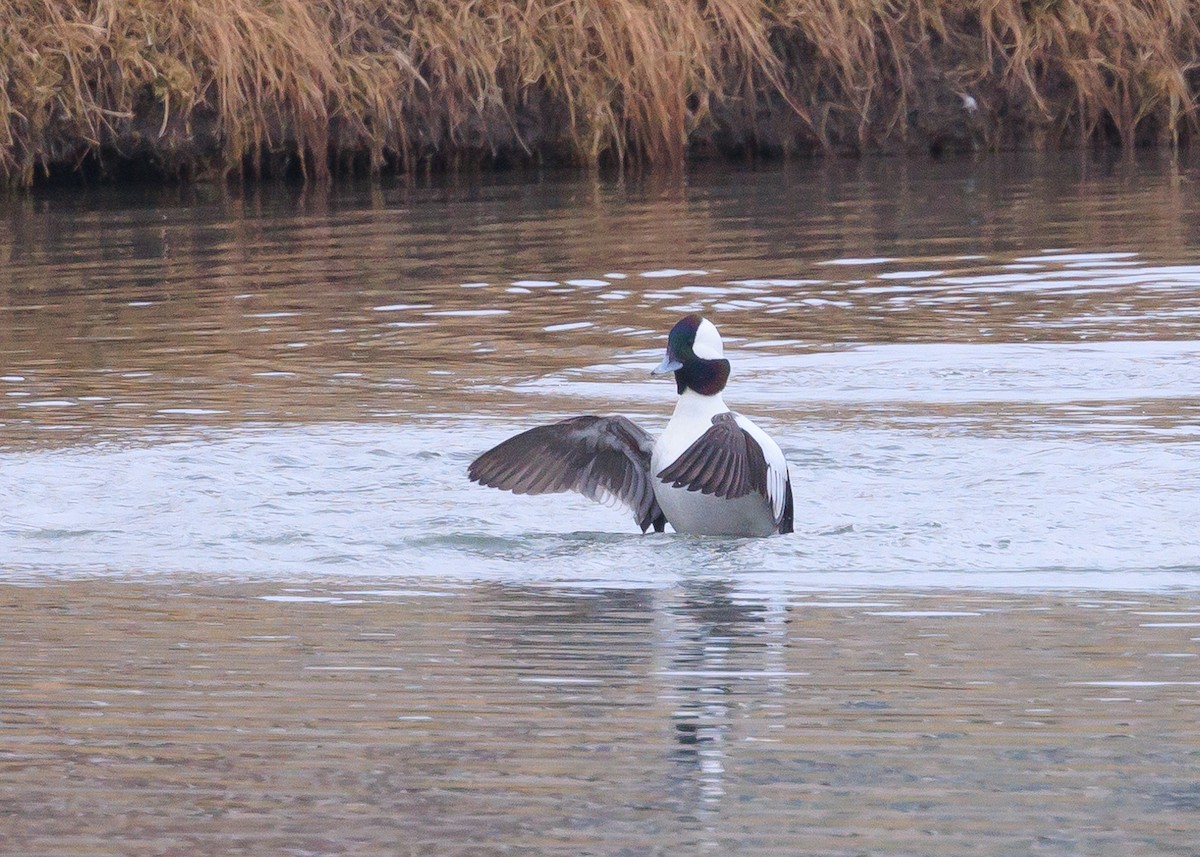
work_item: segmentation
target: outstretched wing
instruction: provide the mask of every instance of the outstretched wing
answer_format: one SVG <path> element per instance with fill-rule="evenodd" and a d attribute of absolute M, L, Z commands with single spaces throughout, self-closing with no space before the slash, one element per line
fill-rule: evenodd
<path fill-rule="evenodd" d="M 733 500 L 757 492 L 770 504 L 779 533 L 791 533 L 793 509 L 790 481 L 786 461 L 777 444 L 747 419 L 727 411 L 712 418 L 712 426 L 702 435 L 674 462 L 659 473 L 657 477 L 675 487 Z"/>
<path fill-rule="evenodd" d="M 478 457 L 468 468 L 468 478 L 483 485 L 523 494 L 541 494 L 574 491 L 601 503 L 613 497 L 632 510 L 643 533 L 652 526 L 661 533 L 665 526 L 665 518 L 654 496 L 650 473 L 650 462 L 653 440 L 649 434 L 626 417 L 585 415 L 531 429 L 506 440 Z"/>

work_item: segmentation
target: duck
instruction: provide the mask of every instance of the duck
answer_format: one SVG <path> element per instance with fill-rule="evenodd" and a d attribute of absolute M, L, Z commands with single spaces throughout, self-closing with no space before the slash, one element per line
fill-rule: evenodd
<path fill-rule="evenodd" d="M 616 502 L 630 508 L 641 531 L 664 532 L 667 524 L 677 533 L 711 536 L 762 537 L 793 532 L 793 496 L 787 460 L 778 444 L 748 417 L 730 410 L 722 397 L 732 370 L 715 324 L 695 312 L 680 319 L 668 333 L 665 356 L 651 375 L 673 374 L 678 398 L 671 418 L 657 439 L 624 415 L 582 415 L 525 430 L 479 455 L 467 468 L 470 481 L 517 494 L 536 495 L 573 491 L 598 502 Z"/>

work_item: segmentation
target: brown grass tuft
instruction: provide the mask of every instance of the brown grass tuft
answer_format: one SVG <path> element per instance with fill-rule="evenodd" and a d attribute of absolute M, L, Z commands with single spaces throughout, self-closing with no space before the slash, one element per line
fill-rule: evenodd
<path fill-rule="evenodd" d="M 337 171 L 413 170 L 421 164 L 557 158 L 584 164 L 637 162 L 679 168 L 690 153 L 898 150 L 931 147 L 1177 144 L 1196 131 L 1200 0 L 605 0 L 111 0 L 0 0 L 0 176 L 17 185 L 83 163 L 139 162 L 169 176 L 294 170 L 320 180 Z M 979 110 L 966 111 L 964 96 L 972 97 Z"/>

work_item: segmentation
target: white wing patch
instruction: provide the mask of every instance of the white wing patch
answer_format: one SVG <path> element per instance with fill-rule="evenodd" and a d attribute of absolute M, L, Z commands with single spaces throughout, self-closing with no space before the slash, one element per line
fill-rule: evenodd
<path fill-rule="evenodd" d="M 735 412 L 733 415 L 738 425 L 749 434 L 760 445 L 768 466 L 768 496 L 776 524 L 783 519 L 787 483 L 789 479 L 787 463 L 781 449 L 775 441 L 748 418 Z"/>

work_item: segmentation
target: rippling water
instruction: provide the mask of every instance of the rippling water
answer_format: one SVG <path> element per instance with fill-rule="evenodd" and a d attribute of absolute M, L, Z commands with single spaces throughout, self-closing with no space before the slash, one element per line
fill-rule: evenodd
<path fill-rule="evenodd" d="M 0 768 L 4 851 L 13 854 L 612 854 L 1191 855 L 1200 834 L 1196 717 L 1200 696 L 1196 664 L 1200 601 L 1193 595 L 1017 595 L 974 591 L 836 596 L 758 591 L 725 577 L 696 574 L 667 589 L 414 583 L 299 586 L 103 583 L 49 586 L 7 593 L 0 675 L 6 688 Z"/>
<path fill-rule="evenodd" d="M 895 159 L 692 176 L 686 184 L 560 177 L 236 195 L 215 189 L 47 194 L 0 203 L 0 592 L 7 615 L 0 650 L 0 851 L 28 854 L 657 853 L 1196 854 L 1200 609 L 1200 171 L 1174 161 L 1109 164 L 1073 157 L 927 164 Z M 788 456 L 796 489 L 797 534 L 760 541 L 638 535 L 629 514 L 572 497 L 516 498 L 466 483 L 465 464 L 486 447 L 529 425 L 583 412 L 624 412 L 656 432 L 671 413 L 674 385 L 648 376 L 673 321 L 701 309 L 721 327 L 735 372 L 726 399 L 772 432 Z"/>

